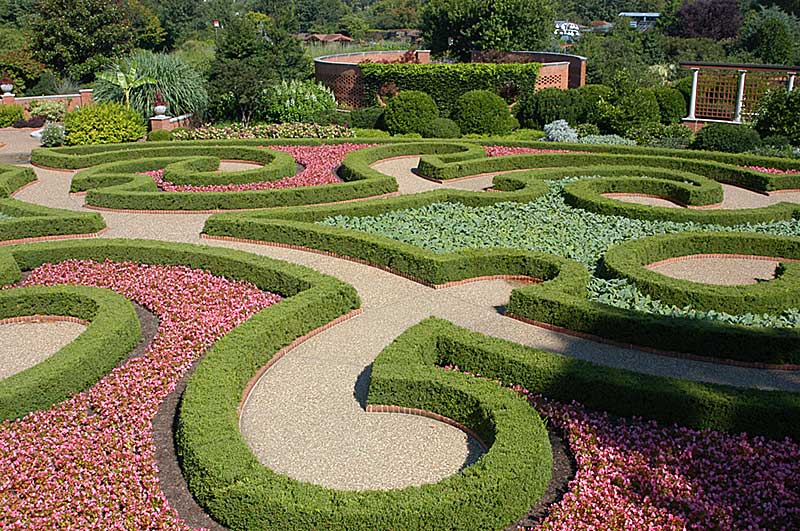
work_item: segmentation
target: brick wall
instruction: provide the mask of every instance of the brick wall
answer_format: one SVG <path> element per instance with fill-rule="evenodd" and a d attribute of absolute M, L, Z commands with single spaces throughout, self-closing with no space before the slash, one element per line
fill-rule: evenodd
<path fill-rule="evenodd" d="M 85 89 L 76 94 L 54 95 L 30 97 L 2 96 L 2 105 L 21 105 L 25 110 L 26 119 L 30 116 L 27 110 L 28 104 L 33 101 L 48 101 L 63 102 L 67 104 L 67 110 L 74 110 L 76 107 L 92 103 L 92 89 Z"/>

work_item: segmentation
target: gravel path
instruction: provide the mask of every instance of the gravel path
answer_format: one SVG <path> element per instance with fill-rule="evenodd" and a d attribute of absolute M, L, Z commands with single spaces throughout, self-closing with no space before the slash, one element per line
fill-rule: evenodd
<path fill-rule="evenodd" d="M 649 269 L 670 277 L 702 283 L 720 285 L 748 285 L 773 279 L 780 260 L 772 260 L 750 259 L 732 256 L 728 257 L 711 257 L 699 255 L 695 256 L 687 256 L 680 259 L 648 266 Z"/>
<path fill-rule="evenodd" d="M 32 149 L 39 147 L 39 141 L 29 136 L 33 129 L 28 129 L 0 128 L 0 145 L 6 144 L 0 147 L 0 163 L 13 164 L 20 164 L 30 162 L 30 154 Z"/>
<path fill-rule="evenodd" d="M 130 214 L 102 212 L 109 229 L 103 237 L 147 238 L 208 244 L 237 249 L 308 266 L 354 285 L 362 300 L 365 313 L 321 333 L 286 355 L 258 381 L 245 405 L 241 421 L 243 434 L 262 462 L 295 478 L 347 489 L 380 488 L 429 482 L 454 473 L 477 455 L 474 444 L 460 431 L 423 418 L 392 414 L 367 414 L 361 408 L 370 364 L 384 346 L 410 326 L 433 314 L 482 333 L 602 364 L 654 374 L 749 387 L 800 391 L 800 373 L 751 369 L 663 357 L 631 349 L 625 349 L 568 336 L 506 318 L 497 311 L 506 303 L 513 285 L 504 281 L 483 281 L 436 291 L 392 274 L 368 266 L 308 252 L 254 244 L 202 240 L 198 237 L 207 214 Z M 20 200 L 64 208 L 81 209 L 83 198 L 66 196 L 71 173 L 35 169 L 41 181 L 18 194 Z M 403 194 L 449 186 L 465 189 L 482 189 L 491 184 L 491 175 L 439 186 L 416 176 L 411 172 L 419 157 L 406 157 L 374 164 L 374 168 L 397 174 Z"/>
<path fill-rule="evenodd" d="M 783 202 L 800 203 L 800 191 L 781 191 L 764 194 L 726 184 L 721 184 L 724 194 L 723 202 L 719 205 L 705 207 L 701 209 L 741 209 L 765 207 Z M 615 193 L 601 195 L 625 202 L 672 208 L 686 208 L 664 198 L 640 196 L 631 194 Z M 687 207 L 691 208 L 700 208 L 702 207 Z"/>
<path fill-rule="evenodd" d="M 43 322 L 29 322 L 0 324 L 0 380 L 34 366 L 50 357 L 79 336 L 87 327 L 81 324 L 67 321 Z"/>

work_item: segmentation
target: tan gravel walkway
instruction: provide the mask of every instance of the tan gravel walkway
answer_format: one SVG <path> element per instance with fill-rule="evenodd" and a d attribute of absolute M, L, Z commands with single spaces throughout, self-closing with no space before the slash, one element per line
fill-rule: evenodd
<path fill-rule="evenodd" d="M 87 327 L 81 324 L 67 321 L 57 321 L 55 322 L 29 322 L 5 324 L 0 324 L 0 380 L 34 366 L 50 357 L 79 336 Z"/>
<path fill-rule="evenodd" d="M 237 249 L 308 266 L 355 286 L 363 302 L 364 314 L 321 333 L 286 355 L 258 381 L 244 408 L 241 423 L 245 438 L 263 462 L 295 478 L 343 488 L 380 488 L 429 482 L 455 472 L 474 454 L 462 432 L 426 419 L 393 414 L 366 414 L 360 406 L 366 384 L 365 371 L 384 346 L 411 325 L 431 315 L 448 319 L 459 325 L 494 336 L 610 366 L 689 379 L 742 386 L 800 390 L 800 373 L 750 369 L 669 358 L 592 342 L 529 325 L 502 316 L 496 309 L 506 303 L 512 286 L 503 280 L 478 282 L 436 291 L 390 273 L 352 262 L 307 252 L 254 244 L 200 240 L 199 234 L 207 214 L 127 214 L 102 212 L 110 228 L 104 237 L 135 237 L 208 244 Z M 36 170 L 41 182 L 24 190 L 18 198 L 36 203 L 79 209 L 82 199 L 63 197 L 71 173 Z M 404 192 L 440 186 L 413 176 L 410 170 L 417 162 L 407 160 Z M 462 181 L 451 184 L 462 188 L 472 181 Z"/>
<path fill-rule="evenodd" d="M 781 202 L 800 203 L 800 192 L 795 191 L 775 192 L 764 194 L 726 184 L 721 184 L 724 194 L 723 202 L 719 205 L 702 208 L 706 209 L 737 209 L 758 208 L 773 205 Z M 618 194 L 603 194 L 604 196 L 625 202 L 672 208 L 685 208 L 667 199 L 655 197 L 646 197 L 634 195 Z"/>
<path fill-rule="evenodd" d="M 731 256 L 725 257 L 712 257 L 697 255 L 649 266 L 649 269 L 670 277 L 694 282 L 719 285 L 749 285 L 764 281 L 773 280 L 779 260 L 757 260 Z"/>

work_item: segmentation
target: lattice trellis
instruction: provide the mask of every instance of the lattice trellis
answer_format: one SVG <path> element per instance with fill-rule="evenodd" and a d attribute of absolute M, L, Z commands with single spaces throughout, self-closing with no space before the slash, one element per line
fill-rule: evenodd
<path fill-rule="evenodd" d="M 733 120 L 735 111 L 738 86 L 738 72 L 730 70 L 702 70 L 699 75 L 698 80 L 696 106 L 695 114 L 697 118 L 720 120 Z"/>
<path fill-rule="evenodd" d="M 764 72 L 755 71 L 746 73 L 745 82 L 745 88 L 743 102 L 742 119 L 745 121 L 751 121 L 757 113 L 760 103 L 767 91 L 772 90 L 786 90 L 788 83 L 788 75 L 771 72 Z"/>

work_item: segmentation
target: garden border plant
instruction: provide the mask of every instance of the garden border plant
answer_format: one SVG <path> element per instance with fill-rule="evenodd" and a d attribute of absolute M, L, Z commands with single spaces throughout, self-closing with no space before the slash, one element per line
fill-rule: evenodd
<path fill-rule="evenodd" d="M 14 240 L 52 236 L 77 235 L 95 233 L 107 227 L 99 214 L 56 209 L 28 203 L 13 199 L 9 196 L 23 186 L 36 180 L 36 176 L 31 168 L 0 164 L 0 212 L 12 217 L 0 221 L 0 241 Z"/>
<path fill-rule="evenodd" d="M 140 324 L 132 304 L 125 298 L 109 290 L 80 286 L 59 286 L 53 287 L 33 286 L 0 291 L 0 319 L 42 315 L 71 317 L 89 322 L 88 328 L 73 341 L 39 364 L 0 380 L 0 420 L 18 418 L 34 410 L 45 409 L 92 385 L 110 371 L 134 348 L 141 338 Z"/>
<path fill-rule="evenodd" d="M 459 202 L 469 206 L 482 206 L 509 200 L 507 193 L 478 193 L 453 190 L 443 190 L 419 194 L 340 205 L 319 206 L 308 208 L 284 208 L 258 212 L 216 214 L 207 219 L 203 232 L 207 236 L 267 242 L 313 249 L 359 260 L 434 286 L 482 276 L 504 275 L 527 276 L 543 282 L 513 290 L 507 309 L 508 314 L 527 320 L 624 343 L 655 349 L 747 363 L 776 365 L 800 364 L 800 330 L 737 326 L 714 321 L 655 315 L 616 308 L 588 299 L 589 271 L 577 262 L 547 254 L 505 249 L 470 249 L 452 253 L 437 253 L 386 237 L 315 223 L 334 216 L 375 216 L 390 211 L 415 208 L 446 201 Z M 503 177 L 510 179 L 520 178 L 515 174 Z"/>

